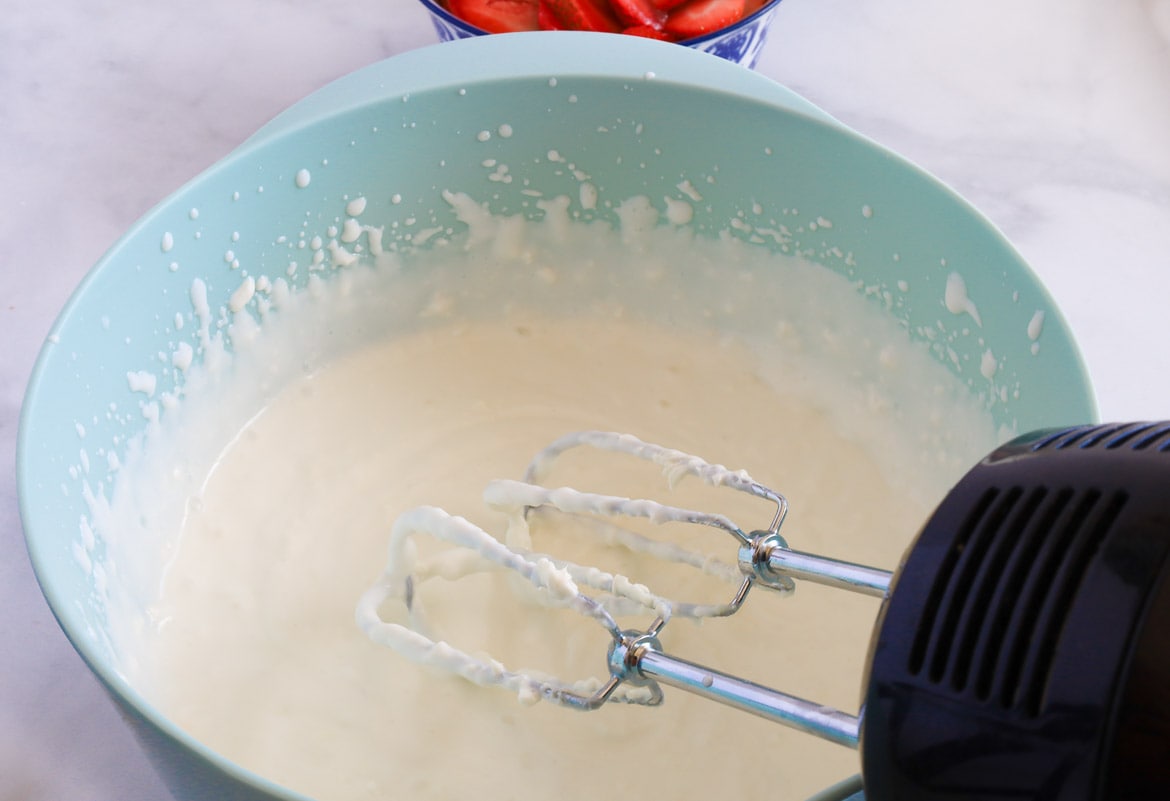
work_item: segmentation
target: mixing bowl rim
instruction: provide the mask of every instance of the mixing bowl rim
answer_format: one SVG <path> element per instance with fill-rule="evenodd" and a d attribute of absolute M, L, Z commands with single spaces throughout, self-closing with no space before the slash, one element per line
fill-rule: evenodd
<path fill-rule="evenodd" d="M 443 42 L 397 54 L 337 78 L 277 114 L 241 143 L 244 148 L 287 128 L 382 101 L 438 89 L 465 88 L 507 80 L 529 80 L 549 78 L 641 80 L 653 77 L 658 82 L 740 97 L 782 108 L 792 113 L 821 120 L 858 136 L 884 152 L 893 152 L 841 123 L 815 104 L 781 84 L 757 72 L 707 52 L 649 38 L 580 31 L 541 31 L 487 35 Z M 475 76 L 455 78 L 451 70 L 462 62 L 473 62 L 479 71 Z M 405 74 L 418 86 L 407 89 L 390 85 Z M 549 70 L 535 59 L 546 56 L 560 62 Z M 595 56 L 603 41 L 610 43 L 601 62 Z M 317 107 L 322 97 L 335 105 L 323 112 Z M 361 98 L 345 97 L 356 84 Z M 463 51 L 454 58 L 441 58 L 455 48 Z M 898 156 L 907 166 L 917 166 Z"/>

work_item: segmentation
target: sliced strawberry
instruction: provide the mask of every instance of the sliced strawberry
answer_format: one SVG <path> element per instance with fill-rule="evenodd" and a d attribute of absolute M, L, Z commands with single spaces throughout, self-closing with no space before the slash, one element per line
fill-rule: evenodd
<path fill-rule="evenodd" d="M 713 32 L 732 24 L 742 18 L 745 8 L 745 0 L 690 0 L 670 13 L 663 29 L 683 39 L 695 37 Z"/>
<path fill-rule="evenodd" d="M 491 33 L 500 33 L 538 30 L 538 0 L 449 0 L 448 6 L 451 13 L 468 23 Z"/>
<path fill-rule="evenodd" d="M 659 28 L 655 28 L 647 25 L 639 25 L 626 28 L 621 32 L 624 34 L 637 36 L 664 41 L 674 41 L 674 37 Z"/>
<path fill-rule="evenodd" d="M 662 11 L 668 12 L 688 1 L 686 0 L 652 0 L 653 4 Z"/>
<path fill-rule="evenodd" d="M 619 22 L 604 0 L 548 0 L 548 6 L 565 28 L 576 30 L 607 32 L 620 32 L 623 26 Z"/>
<path fill-rule="evenodd" d="M 657 29 L 661 29 L 666 20 L 667 13 L 659 8 L 650 0 L 610 0 L 610 4 L 617 18 L 627 26 L 646 26 Z"/>
<path fill-rule="evenodd" d="M 548 5 L 548 0 L 539 0 L 538 15 L 538 28 L 543 31 L 552 30 L 564 30 L 565 26 L 560 21 Z"/>

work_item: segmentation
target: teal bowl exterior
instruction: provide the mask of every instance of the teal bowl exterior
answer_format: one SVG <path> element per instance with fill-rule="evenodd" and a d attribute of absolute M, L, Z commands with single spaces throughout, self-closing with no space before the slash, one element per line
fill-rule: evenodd
<path fill-rule="evenodd" d="M 458 230 L 462 226 L 437 198 L 448 187 L 485 199 L 494 212 L 539 215 L 524 189 L 574 196 L 576 180 L 535 157 L 555 148 L 592 176 L 604 199 L 670 195 L 685 176 L 714 175 L 695 210 L 695 234 L 713 237 L 755 205 L 833 222 L 800 244 L 802 253 L 853 280 L 864 295 L 890 312 L 946 366 L 974 388 L 986 386 L 978 357 L 989 347 L 1001 358 L 1000 376 L 1015 389 L 988 406 L 998 425 L 1017 431 L 1095 420 L 1094 398 L 1072 335 L 1045 289 L 1003 237 L 967 203 L 923 171 L 847 129 L 802 99 L 753 72 L 694 50 L 632 37 L 560 32 L 480 37 L 406 53 L 341 79 L 284 112 L 232 154 L 151 210 L 94 267 L 64 308 L 39 356 L 22 411 L 17 468 L 20 505 L 30 558 L 48 604 L 77 651 L 109 691 L 178 799 L 303 799 L 231 762 L 179 729 L 133 685 L 114 646 L 99 584 L 117 577 L 95 575 L 91 563 L 107 545 L 92 533 L 88 497 L 113 483 L 116 468 L 97 456 L 115 454 L 148 425 L 126 375 L 153 362 L 178 340 L 194 340 L 195 332 L 174 322 L 177 313 L 189 310 L 192 279 L 205 281 L 211 308 L 224 307 L 239 281 L 224 252 L 256 271 L 282 259 L 276 245 L 308 224 L 331 225 L 347 197 L 362 195 L 370 200 L 363 219 L 379 219 L 391 230 L 410 232 L 415 217 Z M 961 271 L 984 319 L 975 336 L 969 319 L 948 313 L 942 301 L 950 270 Z M 1036 309 L 1046 312 L 1039 353 L 1025 333 Z M 513 183 L 492 182 L 486 162 L 512 164 Z M 854 780 L 820 794 L 818 801 L 855 797 Z M 477 136 L 507 123 L 511 136 Z M 601 65 L 595 55 L 601 41 L 611 50 Z M 614 220 L 604 201 L 591 214 Z M 312 170 L 311 184 L 296 179 L 306 166 Z M 95 455 L 78 466 L 79 448 Z"/>
<path fill-rule="evenodd" d="M 748 68 L 754 68 L 765 43 L 780 0 L 770 0 L 765 5 L 732 25 L 705 35 L 678 42 L 677 44 L 711 54 Z M 441 41 L 450 41 L 492 34 L 464 21 L 451 13 L 440 3 L 435 0 L 419 0 L 429 13 L 436 32 Z M 600 59 L 605 57 L 604 41 L 599 41 L 596 53 Z"/>

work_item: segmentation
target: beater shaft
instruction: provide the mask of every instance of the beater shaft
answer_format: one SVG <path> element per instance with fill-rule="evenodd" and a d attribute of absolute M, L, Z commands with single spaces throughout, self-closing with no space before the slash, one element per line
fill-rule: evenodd
<path fill-rule="evenodd" d="M 611 648 L 610 663 L 615 677 L 637 684 L 656 681 L 841 745 L 856 749 L 859 741 L 860 719 L 856 716 L 721 672 L 662 652 L 656 635 L 638 632 L 630 632 Z"/>
<path fill-rule="evenodd" d="M 889 594 L 892 573 L 880 569 L 791 549 L 778 533 L 767 531 L 752 532 L 750 544 L 742 546 L 739 551 L 739 563 L 742 571 L 757 578 L 763 584 L 773 587 L 779 577 L 809 581 L 818 584 L 883 599 Z"/>

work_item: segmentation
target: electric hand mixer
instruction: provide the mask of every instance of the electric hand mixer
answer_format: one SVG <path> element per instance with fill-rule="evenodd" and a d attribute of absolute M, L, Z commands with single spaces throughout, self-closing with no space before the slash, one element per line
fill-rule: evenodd
<path fill-rule="evenodd" d="M 779 533 L 788 508 L 785 498 L 739 472 L 624 435 L 587 431 L 563 437 L 536 456 L 522 481 L 493 482 L 484 493 L 489 505 L 521 512 L 547 506 L 571 515 L 628 516 L 712 526 L 728 533 L 738 543 L 737 587 L 726 605 L 679 604 L 616 575 L 508 547 L 467 521 L 427 506 L 401 516 L 392 532 L 390 567 L 358 603 L 357 620 L 370 637 L 414 659 L 469 678 L 578 709 L 595 709 L 608 702 L 661 704 L 663 683 L 860 750 L 866 797 L 871 801 L 1156 799 L 1170 796 L 1170 471 L 1170 422 L 1080 427 L 1033 433 L 997 449 L 967 473 L 936 508 L 894 573 L 793 550 Z M 857 717 L 669 655 L 662 649 L 663 630 L 672 616 L 712 617 L 735 614 L 755 585 L 787 593 L 801 579 L 883 598 L 872 638 L 861 713 Z M 473 657 L 431 637 L 414 588 L 432 569 L 415 561 L 407 543 L 422 532 L 466 548 L 485 563 L 514 570 L 547 597 L 596 620 L 609 631 L 608 678 L 590 686 L 509 671 L 500 663 Z M 583 445 L 654 461 L 673 479 L 686 475 L 773 501 L 777 509 L 769 528 L 748 533 L 725 517 L 640 500 L 546 488 L 536 483 L 558 455 Z M 632 532 L 615 534 L 623 548 L 713 571 L 704 556 Z M 652 611 L 656 619 L 646 630 L 622 630 L 611 613 L 624 604 Z M 401 600 L 411 616 L 408 625 L 382 620 L 378 607 L 391 598 Z M 583 594 L 582 586 L 601 592 L 600 599 Z"/>

